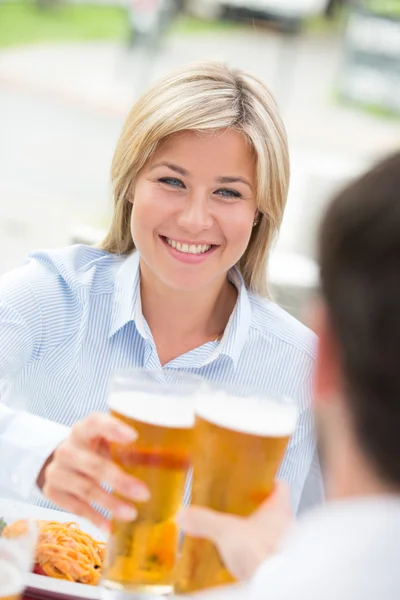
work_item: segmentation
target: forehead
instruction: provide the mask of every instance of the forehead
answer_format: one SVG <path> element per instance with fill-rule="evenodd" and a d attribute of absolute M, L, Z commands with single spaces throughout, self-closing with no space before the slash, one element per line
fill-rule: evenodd
<path fill-rule="evenodd" d="M 226 129 L 209 132 L 203 132 L 187 131 L 174 134 L 162 141 L 154 155 L 149 159 L 149 166 L 164 161 L 175 164 L 185 169 L 191 174 L 202 173 L 217 177 L 233 175 L 241 175 L 255 181 L 255 156 L 249 141 L 239 132 L 232 129 Z"/>

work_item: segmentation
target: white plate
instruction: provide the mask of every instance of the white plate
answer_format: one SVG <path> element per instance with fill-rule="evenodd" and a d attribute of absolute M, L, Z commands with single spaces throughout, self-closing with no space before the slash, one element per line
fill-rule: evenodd
<path fill-rule="evenodd" d="M 81 529 L 99 541 L 105 541 L 105 535 L 88 521 L 85 519 L 71 514 L 13 501 L 0 498 L 0 516 L 9 524 L 21 518 L 51 520 L 63 522 L 68 522 L 73 521 L 79 524 Z M 42 598 L 59 598 L 65 600 L 68 598 L 76 598 L 84 600 L 100 600 L 100 590 L 99 586 L 93 586 L 65 581 L 39 575 L 35 574 L 28 574 L 26 580 L 27 591 Z"/>

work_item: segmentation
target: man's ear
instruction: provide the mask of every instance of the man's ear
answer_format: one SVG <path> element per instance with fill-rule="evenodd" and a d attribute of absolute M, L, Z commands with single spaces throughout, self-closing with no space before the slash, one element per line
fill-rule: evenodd
<path fill-rule="evenodd" d="M 318 337 L 318 346 L 314 384 L 314 390 L 315 404 L 317 407 L 336 398 L 342 387 L 342 382 L 339 350 L 335 335 L 331 325 L 327 309 L 322 300 L 318 300 L 315 304 L 313 312 L 311 326 Z"/>

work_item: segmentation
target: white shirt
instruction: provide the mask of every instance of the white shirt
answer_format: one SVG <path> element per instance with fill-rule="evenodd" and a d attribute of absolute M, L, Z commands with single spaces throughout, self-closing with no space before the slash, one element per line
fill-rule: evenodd
<path fill-rule="evenodd" d="M 34 482 L 45 460 L 68 434 L 70 425 L 94 411 L 107 411 L 108 378 L 113 370 L 137 367 L 162 369 L 151 332 L 141 310 L 139 256 L 137 252 L 127 256 L 114 255 L 93 247 L 80 245 L 49 251 L 34 252 L 26 265 L 3 276 L 0 285 L 0 495 L 26 500 L 44 506 L 50 505 L 34 491 Z M 237 270 L 233 268 L 229 276 L 238 290 L 238 298 L 221 342 L 210 342 L 170 361 L 165 367 L 198 374 L 209 380 L 241 387 L 250 387 L 268 396 L 293 398 L 299 409 L 299 420 L 278 475 L 291 486 L 293 509 L 297 511 L 306 481 L 313 481 L 313 502 L 321 499 L 321 488 L 315 480 L 315 443 L 311 405 L 313 372 L 316 350 L 316 337 L 311 331 L 273 303 L 247 290 Z"/>
<path fill-rule="evenodd" d="M 300 519 L 283 547 L 281 556 L 262 565 L 256 574 L 247 593 L 242 596 L 248 600 L 400 600 L 400 498 L 376 497 L 330 502 L 310 512 L 307 516 Z"/>
<path fill-rule="evenodd" d="M 382 496 L 331 502 L 314 509 L 297 521 L 292 531 L 283 544 L 280 554 L 267 559 L 258 570 L 250 582 L 213 589 L 193 595 L 182 596 L 182 600 L 356 600 L 400 600 L 400 498 Z"/>

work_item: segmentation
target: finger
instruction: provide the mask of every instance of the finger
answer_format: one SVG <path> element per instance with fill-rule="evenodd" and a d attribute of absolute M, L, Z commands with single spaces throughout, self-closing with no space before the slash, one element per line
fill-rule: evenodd
<path fill-rule="evenodd" d="M 179 521 L 186 533 L 195 537 L 208 539 L 214 543 L 226 568 L 236 579 L 241 580 L 246 578 L 260 562 L 258 555 L 258 547 L 254 548 L 254 538 L 257 542 L 257 535 L 253 537 L 253 531 L 246 519 L 239 517 L 219 513 L 211 510 L 198 507 L 190 507 L 180 514 Z"/>
<path fill-rule="evenodd" d="M 58 475 L 48 482 L 44 489 L 44 493 L 48 495 L 52 493 L 52 489 L 68 494 L 72 488 L 74 491 L 74 496 L 84 502 L 91 504 L 95 504 L 107 511 L 117 518 L 123 521 L 132 521 L 136 519 L 137 515 L 137 511 L 135 507 L 126 503 L 112 495 L 105 490 L 96 482 L 83 475 L 70 471 L 60 471 Z"/>
<path fill-rule="evenodd" d="M 110 522 L 97 511 L 88 504 L 72 494 L 63 492 L 55 489 L 49 488 L 47 497 L 61 508 L 75 515 L 86 518 L 99 528 L 108 533 L 110 532 Z"/>
<path fill-rule="evenodd" d="M 66 442 L 56 450 L 53 463 L 48 468 L 46 474 L 46 480 L 56 487 L 63 487 L 63 481 L 65 481 L 65 471 L 78 474 L 83 475 L 93 482 L 99 483 L 104 483 L 111 487 L 115 492 L 126 498 L 139 502 L 147 501 L 150 497 L 149 491 L 145 484 L 125 472 L 117 465 L 110 460 L 99 455 L 92 451 L 76 448 L 71 442 Z"/>
<path fill-rule="evenodd" d="M 279 511 L 281 514 L 285 514 L 289 517 L 292 516 L 292 512 L 290 500 L 290 488 L 286 483 L 277 481 L 273 492 L 254 512 L 251 517 L 254 519 L 261 519 L 273 511 L 275 512 Z"/>
<path fill-rule="evenodd" d="M 135 430 L 111 415 L 99 413 L 93 413 L 83 420 L 76 423 L 71 429 L 70 439 L 74 442 L 85 447 L 89 446 L 91 442 L 97 438 L 101 438 L 111 442 L 127 443 L 132 442 L 137 438 L 137 434 Z"/>
<path fill-rule="evenodd" d="M 178 516 L 178 523 L 186 533 L 194 537 L 206 538 L 216 543 L 227 534 L 232 527 L 234 527 L 241 518 L 223 514 L 206 508 L 196 507 L 190 507 L 181 511 Z"/>
<path fill-rule="evenodd" d="M 275 483 L 275 486 L 270 498 L 271 502 L 277 505 L 290 505 L 290 488 L 288 484 L 282 481 L 277 480 Z"/>

